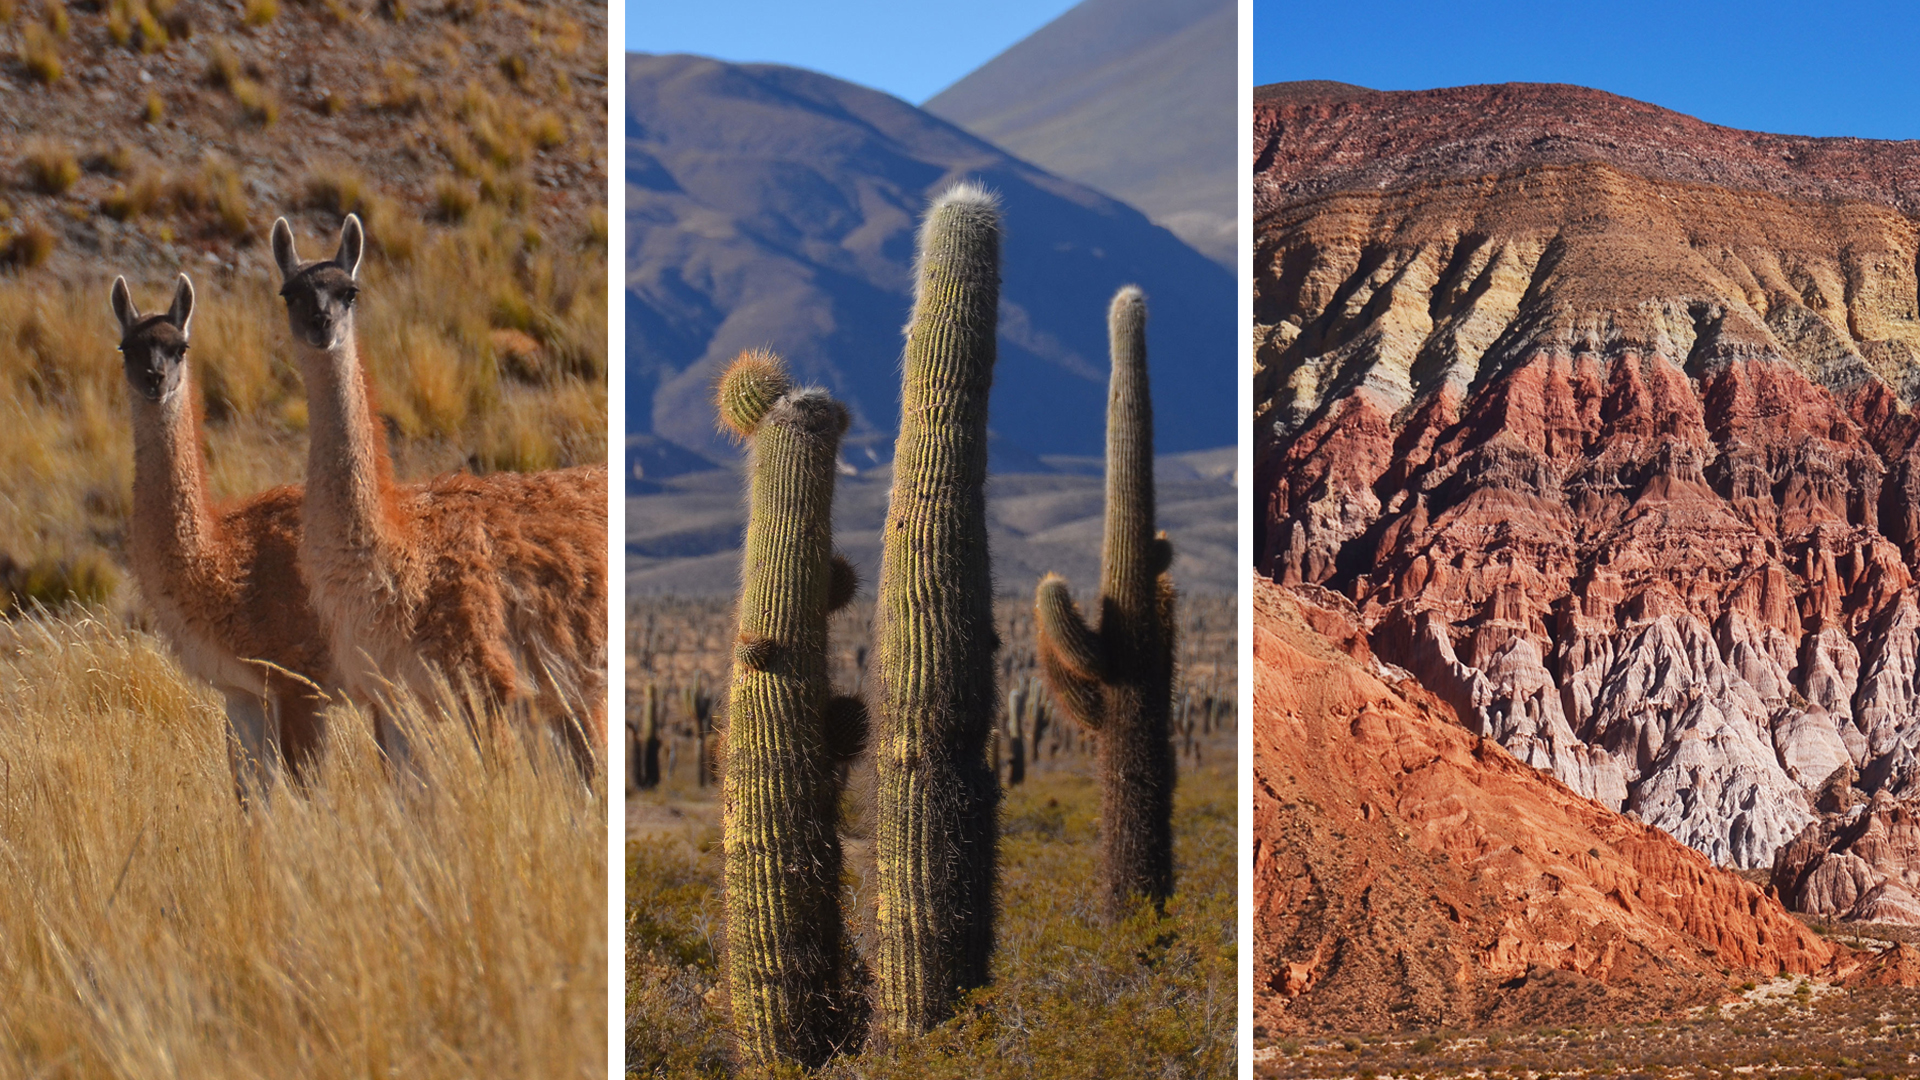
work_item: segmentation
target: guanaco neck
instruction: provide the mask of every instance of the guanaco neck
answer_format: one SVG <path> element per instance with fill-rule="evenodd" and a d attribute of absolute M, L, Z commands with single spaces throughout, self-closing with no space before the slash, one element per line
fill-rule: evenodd
<path fill-rule="evenodd" d="M 357 353 L 356 336 L 350 321 L 336 344 L 323 350 L 302 342 L 299 346 L 309 409 L 309 459 L 306 479 L 305 526 L 307 537 L 326 544 L 360 550 L 389 548 L 398 541 L 396 516 L 392 512 L 392 465 L 371 403 L 365 375 Z"/>
<path fill-rule="evenodd" d="M 161 576 L 156 586 L 164 591 L 187 590 L 202 592 L 217 579 L 220 536 L 207 491 L 201 449 L 201 432 L 190 371 L 183 371 L 180 383 L 169 397 L 154 403 L 134 392 L 132 408 L 134 443 L 134 513 L 130 535 L 134 552 L 151 574 Z"/>

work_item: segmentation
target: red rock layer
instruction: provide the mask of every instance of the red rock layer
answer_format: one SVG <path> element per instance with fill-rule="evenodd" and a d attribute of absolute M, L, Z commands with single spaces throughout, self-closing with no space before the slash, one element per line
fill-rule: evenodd
<path fill-rule="evenodd" d="M 1531 165 L 1603 162 L 1636 174 L 1809 199 L 1832 199 L 1883 203 L 1912 214 L 1920 211 L 1920 142 L 1779 135 L 1720 127 L 1646 103 L 1574 85 L 1517 83 L 1384 93 L 1332 82 L 1276 84 L 1255 89 L 1256 211 L 1324 191 L 1378 189 L 1454 177 L 1475 177 Z"/>
<path fill-rule="evenodd" d="M 1833 971 L 1840 957 L 1759 889 L 1656 830 L 1591 802 L 1456 724 L 1448 708 L 1404 674 L 1338 651 L 1314 626 L 1335 628 L 1350 617 L 1335 598 L 1258 581 L 1255 588 L 1254 853 L 1256 1021 L 1271 1034 L 1323 1028 L 1600 1023 L 1649 1018 L 1725 997 L 1730 983 L 1755 976 Z"/>
<path fill-rule="evenodd" d="M 1632 811 L 1719 862 L 1758 868 L 1815 820 L 1812 793 L 1844 766 L 1865 790 L 1903 794 L 1920 779 L 1920 613 L 1920 454 L 1911 404 L 1920 394 L 1920 225 L 1908 213 L 1920 186 L 1920 148 L 1843 140 L 1797 141 L 1727 131 L 1592 91 L 1524 86 L 1394 95 L 1314 87 L 1270 90 L 1260 110 L 1266 201 L 1256 227 L 1256 549 L 1259 569 L 1281 583 L 1319 585 L 1348 598 L 1375 654 L 1412 672 L 1471 728 L 1607 806 Z"/>

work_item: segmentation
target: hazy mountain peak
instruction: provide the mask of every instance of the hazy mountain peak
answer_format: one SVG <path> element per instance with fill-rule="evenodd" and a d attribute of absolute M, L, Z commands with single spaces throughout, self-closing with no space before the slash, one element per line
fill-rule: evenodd
<path fill-rule="evenodd" d="M 1032 162 L 1128 202 L 1212 258 L 1231 266 L 1236 253 L 1237 105 L 1237 7 L 1231 0 L 1085 0 L 925 103 L 925 110 L 950 120 Z"/>

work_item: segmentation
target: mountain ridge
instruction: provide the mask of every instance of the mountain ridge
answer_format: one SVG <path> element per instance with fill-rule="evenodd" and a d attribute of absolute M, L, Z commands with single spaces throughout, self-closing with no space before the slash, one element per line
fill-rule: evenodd
<path fill-rule="evenodd" d="M 1256 108 L 1255 459 L 1257 568 L 1278 582 L 1326 587 L 1350 601 L 1372 649 L 1453 706 L 1464 724 L 1604 806 L 1633 811 L 1721 863 L 1760 869 L 1817 822 L 1822 785 L 1845 767 L 1858 795 L 1919 799 L 1920 702 L 1908 657 L 1920 658 L 1920 427 L 1910 406 L 1920 395 L 1920 144 L 1740 133 L 1598 91 L 1535 84 L 1394 93 L 1320 85 L 1265 89 Z"/>
<path fill-rule="evenodd" d="M 721 365 L 743 348 L 770 347 L 786 356 L 801 379 L 827 385 L 854 413 L 847 458 L 862 468 L 885 461 L 898 411 L 899 330 L 910 306 L 911 237 L 927 198 L 954 181 L 973 177 L 1000 192 L 1006 221 L 999 361 L 991 410 L 997 435 L 1025 454 L 1099 453 L 1105 415 L 1105 305 L 1120 284 L 1139 283 L 1149 295 L 1158 449 L 1173 453 L 1217 445 L 1230 416 L 1235 360 L 1231 275 L 1125 204 L 1036 168 L 902 101 L 825 76 L 775 65 L 737 65 L 696 57 L 629 54 L 627 66 L 629 427 L 723 461 L 736 453 L 713 428 L 707 396 Z"/>
<path fill-rule="evenodd" d="M 1237 7 L 1228 0 L 1175 4 L 1159 0 L 1086 0 L 925 102 L 922 107 L 1054 172 L 1078 180 L 1137 207 L 1217 262 L 1232 268 L 1237 257 L 1237 138 L 1230 117 L 1236 112 Z"/>

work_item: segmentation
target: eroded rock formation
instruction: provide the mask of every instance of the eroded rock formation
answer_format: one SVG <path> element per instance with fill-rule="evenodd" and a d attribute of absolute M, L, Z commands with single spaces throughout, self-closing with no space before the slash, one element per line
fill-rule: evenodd
<path fill-rule="evenodd" d="M 1396 94 L 1300 83 L 1262 89 L 1256 107 L 1256 547 L 1260 570 L 1281 583 L 1318 585 L 1348 598 L 1375 654 L 1410 671 L 1477 732 L 1606 806 L 1630 811 L 1722 864 L 1760 868 L 1816 821 L 1815 793 L 1844 769 L 1861 795 L 1920 796 L 1920 596 L 1920 430 L 1910 408 L 1920 393 L 1920 144 L 1798 139 L 1731 131 L 1590 90 L 1522 85 Z"/>
<path fill-rule="evenodd" d="M 1369 1030 L 1445 1025 L 1597 1024 L 1647 1019 L 1722 999 L 1741 979 L 1791 973 L 1843 976 L 1859 966 L 1859 959 L 1810 932 L 1760 889 L 1651 827 L 1585 799 L 1458 723 L 1448 707 L 1409 673 L 1368 658 L 1350 623 L 1358 612 L 1328 592 L 1255 583 L 1254 861 L 1256 1021 L 1273 1034 L 1332 1027 Z"/>
<path fill-rule="evenodd" d="M 1896 799 L 1883 789 L 1870 800 L 1849 798 L 1837 783 L 1822 792 L 1824 814 L 1776 854 L 1771 881 L 1772 888 L 1792 909 L 1833 919 L 1920 925 L 1920 802 Z"/>

